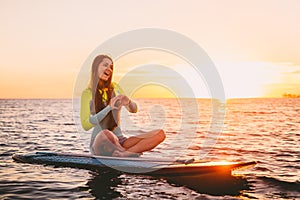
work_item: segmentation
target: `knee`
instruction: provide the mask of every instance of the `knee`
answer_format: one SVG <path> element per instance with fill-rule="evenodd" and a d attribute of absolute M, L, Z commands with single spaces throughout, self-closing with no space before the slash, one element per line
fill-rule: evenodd
<path fill-rule="evenodd" d="M 110 131 L 108 130 L 104 130 L 100 131 L 98 135 L 97 135 L 93 144 L 93 150 L 96 155 L 111 156 L 115 149 L 117 149 L 117 140 L 116 136 Z"/>
<path fill-rule="evenodd" d="M 103 135 L 101 136 L 112 143 L 116 143 L 118 140 L 118 138 L 110 131 L 106 129 L 102 130 L 98 135 Z"/>
<path fill-rule="evenodd" d="M 157 133 L 157 136 L 160 142 L 164 141 L 166 137 L 166 135 L 164 131 L 165 130 L 159 129 Z"/>
<path fill-rule="evenodd" d="M 109 131 L 107 130 L 101 130 L 97 135 L 95 139 L 95 141 L 100 141 L 98 142 L 102 141 L 107 140 L 108 137 L 106 136 L 109 135 Z"/>
<path fill-rule="evenodd" d="M 99 134 L 102 134 L 100 133 L 107 135 L 111 134 L 111 130 L 110 132 L 108 129 L 105 129 L 101 130 Z"/>

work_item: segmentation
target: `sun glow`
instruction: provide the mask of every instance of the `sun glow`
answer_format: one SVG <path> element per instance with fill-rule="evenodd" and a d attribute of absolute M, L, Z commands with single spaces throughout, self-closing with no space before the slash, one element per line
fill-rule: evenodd
<path fill-rule="evenodd" d="M 168 98 L 177 98 L 174 93 L 167 88 L 159 85 L 146 85 L 139 88 L 132 94 L 132 98 Z"/>
<path fill-rule="evenodd" d="M 232 63 L 226 62 L 228 63 L 218 63 L 217 66 L 218 69 L 223 82 L 225 93 L 227 98 L 242 98 L 257 97 L 261 97 L 266 96 L 265 86 L 274 82 L 278 81 L 276 76 L 277 72 L 273 69 L 273 65 L 271 63 L 257 62 L 235 62 L 237 63 L 231 62 Z"/>
<path fill-rule="evenodd" d="M 59 2 L 53 1 L 42 2 L 29 0 L 25 2 L 9 1 L 0 3 L 0 22 L 2 29 L 0 40 L 1 45 L 0 52 L 0 86 L 1 94 L 0 98 L 68 98 L 72 97 L 75 81 L 84 61 L 92 50 L 115 35 L 143 27 L 150 27 L 155 23 L 157 28 L 172 30 L 186 36 L 201 46 L 216 65 L 223 81 L 226 98 L 269 97 L 281 97 L 284 93 L 300 95 L 300 85 L 299 32 L 300 28 L 299 17 L 299 1 L 278 2 L 271 6 L 269 1 L 223 2 L 203 1 L 181 2 L 163 1 L 159 7 L 149 2 L 143 3 L 108 1 L 104 4 L 106 8 L 99 13 L 99 7 L 103 6 L 101 2 L 96 1 L 90 4 L 79 2 L 73 5 L 70 13 L 70 4 L 66 1 Z M 116 70 L 114 74 L 116 82 L 131 68 L 143 64 L 153 63 L 171 67 L 176 66 L 183 66 L 187 64 L 181 59 L 169 53 L 158 53 L 148 51 L 133 55 L 124 55 L 120 60 L 116 58 Z M 178 72 L 188 76 L 187 80 L 192 87 L 197 98 L 209 97 L 209 89 L 198 85 L 193 78 L 194 73 L 181 67 Z M 159 92 L 164 97 L 169 97 L 169 93 Z M 118 9 L 130 6 L 132 13 L 125 9 Z M 201 27 L 189 22 L 196 20 Z M 167 8 L 168 16 L 162 20 Z M 123 43 L 115 48 L 124 47 Z M 111 10 L 117 11 L 111 16 Z M 107 54 L 111 52 L 101 52 Z"/>
<path fill-rule="evenodd" d="M 288 64 L 280 64 L 264 62 L 217 62 L 215 64 L 222 81 L 226 98 L 242 98 L 265 97 L 279 96 L 285 92 L 286 84 L 295 84 L 296 76 L 294 73 L 294 78 L 290 78 L 292 73 L 285 73 Z M 186 63 L 182 62 L 179 64 L 178 60 L 172 60 L 172 57 L 168 57 L 168 62 L 164 60 L 164 56 L 160 56 L 161 60 L 153 60 L 152 63 L 171 63 L 168 67 L 178 73 L 188 84 L 194 92 L 194 96 L 188 96 L 191 98 L 211 98 L 210 93 L 210 89 L 205 82 L 205 78 L 198 74 L 193 68 Z M 147 89 L 139 90 L 137 96 L 142 97 L 148 97 L 173 98 L 174 94 L 170 95 L 170 91 L 151 85 L 153 86 L 148 85 Z M 129 71 L 129 66 L 127 69 L 125 65 L 132 66 L 127 58 L 126 65 L 119 61 L 118 62 L 119 65 L 124 66 L 121 71 L 117 74 L 119 79 Z M 178 77 L 173 77 L 168 74 L 165 74 L 170 84 L 175 85 L 178 81 Z M 138 74 L 137 77 L 142 77 L 150 74 L 146 71 L 142 74 Z M 130 55 L 131 58 L 136 65 L 136 62 L 133 55 Z M 147 63 L 151 63 L 151 58 L 148 57 Z M 135 54 L 140 58 L 142 53 Z M 163 72 L 158 72 L 158 74 L 163 75 Z M 132 81 L 134 81 L 135 77 L 132 77 Z M 177 84 L 178 88 L 182 86 Z M 150 55 L 154 55 L 153 51 Z M 149 70 L 152 70 L 150 65 Z M 155 53 L 160 55 L 161 53 Z M 142 62 L 141 58 L 139 62 Z M 277 95 L 274 95 L 275 91 Z"/>

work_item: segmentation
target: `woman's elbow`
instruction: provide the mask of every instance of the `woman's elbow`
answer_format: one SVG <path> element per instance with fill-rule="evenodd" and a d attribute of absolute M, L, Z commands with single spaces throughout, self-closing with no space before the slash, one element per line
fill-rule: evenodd
<path fill-rule="evenodd" d="M 134 103 L 130 110 L 131 113 L 137 113 L 138 111 L 138 107 L 136 103 Z"/>
<path fill-rule="evenodd" d="M 90 127 L 86 126 L 87 125 L 82 125 L 82 128 L 86 131 L 90 130 Z"/>
<path fill-rule="evenodd" d="M 137 113 L 138 111 L 138 109 L 136 108 L 134 109 L 133 110 L 132 108 L 131 113 Z"/>
<path fill-rule="evenodd" d="M 86 121 L 81 121 L 81 125 L 84 130 L 87 131 L 91 129 L 92 127 L 89 122 L 88 124 Z"/>

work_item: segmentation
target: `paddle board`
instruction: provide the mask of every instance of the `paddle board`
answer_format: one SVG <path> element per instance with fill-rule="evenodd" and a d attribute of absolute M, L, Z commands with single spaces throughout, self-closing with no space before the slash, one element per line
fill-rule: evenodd
<path fill-rule="evenodd" d="M 136 158 L 126 157 L 126 158 L 102 156 L 96 156 L 89 154 L 63 153 L 49 152 L 34 152 L 36 153 L 22 154 L 15 154 L 11 157 L 16 161 L 25 163 L 49 165 L 60 167 L 68 167 L 102 171 L 107 170 L 111 170 L 129 173 L 138 173 L 168 177 L 179 176 L 192 176 L 211 173 L 221 173 L 219 172 L 230 173 L 234 170 L 252 166 L 256 164 L 256 161 L 244 162 L 235 162 L 213 161 L 209 161 L 189 159 L 184 159 L 176 160 L 140 157 Z"/>

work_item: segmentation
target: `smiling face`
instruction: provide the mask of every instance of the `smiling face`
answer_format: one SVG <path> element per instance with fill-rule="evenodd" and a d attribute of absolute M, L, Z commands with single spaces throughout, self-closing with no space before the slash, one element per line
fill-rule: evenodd
<path fill-rule="evenodd" d="M 107 81 L 112 75 L 113 69 L 113 65 L 112 61 L 108 58 L 104 58 L 100 64 L 99 63 L 98 70 L 98 75 L 99 79 L 103 81 Z"/>

